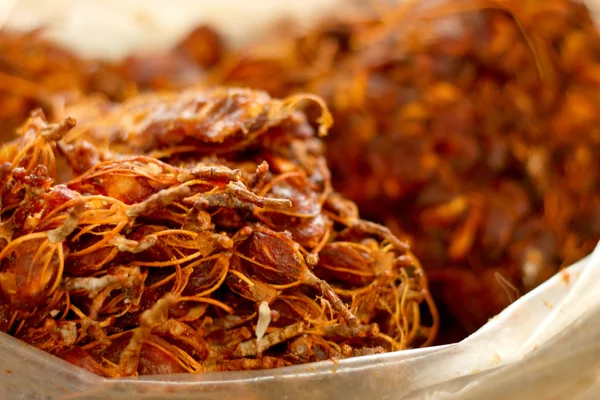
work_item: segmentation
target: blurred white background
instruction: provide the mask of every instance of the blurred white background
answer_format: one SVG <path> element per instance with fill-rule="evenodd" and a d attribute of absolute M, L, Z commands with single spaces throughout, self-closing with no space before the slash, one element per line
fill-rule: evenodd
<path fill-rule="evenodd" d="M 307 23 L 318 14 L 330 9 L 341 0 L 139 0 L 0 0 L 0 23 L 10 28 L 31 29 L 41 26 L 46 26 L 48 36 L 86 56 L 113 58 L 119 58 L 135 50 L 167 49 L 198 23 L 205 22 L 217 27 L 234 41 L 241 44 L 250 37 L 258 35 L 280 17 L 292 17 L 300 23 Z"/>
<path fill-rule="evenodd" d="M 86 56 L 118 59 L 134 51 L 158 50 L 170 48 L 198 23 L 208 23 L 216 27 L 234 42 L 241 45 L 250 38 L 261 34 L 275 21 L 283 17 L 293 17 L 298 24 L 305 25 L 319 15 L 336 9 L 339 4 L 349 0 L 0 0 L 0 26 L 27 30 L 42 26 L 47 27 L 47 35 L 54 40 Z M 600 16 L 600 0 L 578 0 L 585 2 L 595 15 Z"/>

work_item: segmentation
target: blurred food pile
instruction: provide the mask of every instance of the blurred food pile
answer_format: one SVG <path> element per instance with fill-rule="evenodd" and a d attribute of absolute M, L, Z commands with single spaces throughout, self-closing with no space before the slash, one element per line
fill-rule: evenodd
<path fill-rule="evenodd" d="M 355 19 L 329 19 L 301 37 L 277 39 L 275 43 L 232 56 L 218 72 L 215 82 L 262 88 L 279 97 L 299 90 L 320 94 L 330 106 L 335 122 L 327 142 L 327 156 L 334 178 L 334 187 L 356 202 L 363 214 L 389 226 L 402 238 L 408 239 L 425 267 L 440 307 L 463 329 L 456 335 L 470 334 L 522 294 L 529 291 L 559 270 L 590 253 L 600 236 L 600 39 L 586 7 L 578 1 L 556 0 L 495 1 L 453 0 L 445 1 L 409 1 L 393 8 L 376 9 Z M 452 328 L 447 314 L 442 327 Z"/>

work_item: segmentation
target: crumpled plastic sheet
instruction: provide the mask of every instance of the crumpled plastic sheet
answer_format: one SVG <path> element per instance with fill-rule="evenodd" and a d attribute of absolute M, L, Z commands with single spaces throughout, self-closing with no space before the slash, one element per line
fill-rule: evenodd
<path fill-rule="evenodd" d="M 330 361 L 275 370 L 157 376 L 121 379 L 103 379 L 29 346 L 5 334 L 0 334 L 0 395 L 8 399 L 106 399 L 110 398 L 145 399 L 232 399 L 324 399 L 440 399 L 563 399 L 590 400 L 600 397 L 598 378 L 600 374 L 600 291 L 596 287 L 600 279 L 600 244 L 593 254 L 561 272 L 533 291 L 522 297 L 468 338 L 457 344 L 342 360 L 338 362 Z"/>
<path fill-rule="evenodd" d="M 276 370 L 157 376 L 122 379 L 104 379 L 27 345 L 0 332 L 0 399 L 152 399 L 189 400 L 322 399 L 366 400 L 385 399 L 401 400 L 418 399 L 452 400 L 459 399 L 489 399 L 591 400 L 600 398 L 600 289 L 600 245 L 591 255 L 556 275 L 535 290 L 523 296 L 470 337 L 457 344 L 285 368 Z M 21 26 L 28 26 L 35 22 L 34 10 L 45 15 L 47 23 L 53 16 L 61 20 L 60 7 L 74 2 L 70 0 L 0 0 L 0 13 L 20 7 Z M 177 4 L 188 0 L 135 0 L 131 9 L 141 6 L 149 10 L 154 7 Z M 124 44 L 119 50 L 114 45 L 107 57 L 126 52 Z M 590 0 L 588 4 L 600 11 L 600 1 Z M 83 13 L 95 9 L 78 6 L 77 11 Z M 90 6 L 100 0 L 80 0 Z M 66 35 L 87 40 L 90 35 Z M 221 8 L 231 7 L 231 0 L 226 0 Z M 251 3 L 265 3 L 272 0 L 255 0 Z M 124 1 L 108 1 L 113 5 Z"/>

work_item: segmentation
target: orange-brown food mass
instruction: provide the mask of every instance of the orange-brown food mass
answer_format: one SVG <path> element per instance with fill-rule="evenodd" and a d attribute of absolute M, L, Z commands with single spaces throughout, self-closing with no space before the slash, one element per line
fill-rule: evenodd
<path fill-rule="evenodd" d="M 133 55 L 118 63 L 112 63 L 81 58 L 45 39 L 42 31 L 22 33 L 0 30 L 0 135 L 0 139 L 7 140 L 13 136 L 14 129 L 21 124 L 34 109 L 42 108 L 51 119 L 57 119 L 66 105 L 76 103 L 91 95 L 105 97 L 114 101 L 120 101 L 136 95 L 139 91 L 181 89 L 202 82 L 204 74 L 220 61 L 224 50 L 222 39 L 214 30 L 201 25 L 190 33 L 180 45 L 167 54 Z"/>
<path fill-rule="evenodd" d="M 396 238 L 387 228 L 360 219 L 355 205 L 334 191 L 317 132 L 325 134 L 332 118 L 318 97 L 299 95 L 277 100 L 258 90 L 217 88 L 211 90 L 139 95 L 117 105 L 98 99 L 65 107 L 62 122 L 48 123 L 41 111 L 34 112 L 19 130 L 19 138 L 4 145 L 0 158 L 1 229 L 0 234 L 0 330 L 102 376 L 260 369 L 398 350 L 432 343 L 439 323 L 423 270 L 406 243 Z M 304 103 L 313 103 L 322 115 L 312 124 L 299 109 Z"/>

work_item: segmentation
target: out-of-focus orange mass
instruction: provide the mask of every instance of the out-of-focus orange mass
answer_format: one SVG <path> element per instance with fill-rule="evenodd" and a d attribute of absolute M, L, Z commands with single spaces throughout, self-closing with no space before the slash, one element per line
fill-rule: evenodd
<path fill-rule="evenodd" d="M 396 8 L 379 10 L 370 17 L 331 19 L 301 37 L 278 39 L 278 46 L 262 46 L 263 53 L 252 49 L 232 57 L 218 73 L 215 82 L 262 88 L 277 96 L 304 90 L 321 95 L 330 107 L 335 121 L 327 141 L 327 158 L 332 171 L 334 187 L 356 202 L 363 215 L 385 224 L 410 243 L 425 267 L 439 305 L 463 328 L 462 335 L 472 332 L 518 297 L 543 282 L 561 268 L 589 254 L 600 238 L 600 96 L 600 38 L 586 7 L 579 2 L 562 0 L 450 1 L 410 1 Z"/>

